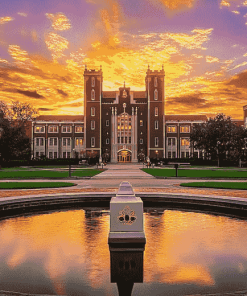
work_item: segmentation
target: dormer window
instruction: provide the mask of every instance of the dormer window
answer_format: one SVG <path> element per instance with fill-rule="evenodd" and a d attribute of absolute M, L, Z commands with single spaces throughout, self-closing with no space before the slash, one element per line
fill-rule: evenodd
<path fill-rule="evenodd" d="M 124 89 L 123 93 L 123 97 L 126 98 L 127 97 L 127 93 Z"/>
<path fill-rule="evenodd" d="M 154 86 L 157 87 L 158 85 L 157 77 L 155 77 L 154 80 Z"/>
<path fill-rule="evenodd" d="M 95 91 L 96 90 L 92 89 L 91 94 L 91 100 L 95 100 Z"/>
<path fill-rule="evenodd" d="M 95 78 L 93 77 L 91 77 L 91 87 L 95 87 Z"/>
<path fill-rule="evenodd" d="M 158 100 L 158 91 L 159 90 L 155 89 L 154 94 L 154 100 Z"/>

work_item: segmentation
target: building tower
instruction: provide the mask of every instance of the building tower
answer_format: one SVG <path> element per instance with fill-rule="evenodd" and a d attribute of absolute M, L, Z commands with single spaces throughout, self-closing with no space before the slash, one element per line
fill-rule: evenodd
<path fill-rule="evenodd" d="M 161 158 L 165 157 L 165 153 L 164 130 L 164 105 L 165 89 L 164 85 L 165 73 L 162 65 L 162 70 L 158 71 L 158 70 L 151 71 L 148 66 L 145 79 L 146 89 L 148 100 L 148 107 L 147 130 L 147 156 L 150 158 Z"/>
<path fill-rule="evenodd" d="M 86 155 L 90 157 L 93 153 L 93 157 L 97 155 L 101 161 L 101 137 L 102 133 L 101 124 L 101 103 L 102 91 L 103 77 L 101 68 L 97 71 L 92 69 L 88 70 L 86 65 L 84 73 L 84 128 Z"/>

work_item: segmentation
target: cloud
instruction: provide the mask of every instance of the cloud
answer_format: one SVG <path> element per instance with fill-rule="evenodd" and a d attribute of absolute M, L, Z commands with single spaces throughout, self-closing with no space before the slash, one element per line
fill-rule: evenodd
<path fill-rule="evenodd" d="M 18 15 L 25 17 L 27 17 L 27 14 L 26 13 L 18 12 Z"/>
<path fill-rule="evenodd" d="M 43 99 L 44 97 L 38 94 L 36 90 L 34 91 L 27 91 L 19 90 L 18 88 L 17 92 L 26 96 L 34 98 Z"/>
<path fill-rule="evenodd" d="M 52 27 L 56 30 L 62 31 L 67 30 L 71 28 L 71 25 L 69 19 L 62 13 L 53 14 L 49 13 L 46 13 L 46 17 L 51 20 L 52 24 Z"/>
<path fill-rule="evenodd" d="M 14 18 L 10 17 L 1 17 L 0 20 L 0 25 L 3 24 L 5 24 L 6 23 L 14 20 Z"/>
<path fill-rule="evenodd" d="M 51 108 L 45 108 L 41 107 L 43 108 L 38 108 L 38 111 L 52 111 L 56 109 Z"/>
<path fill-rule="evenodd" d="M 66 97 L 68 97 L 68 94 L 62 90 L 57 89 L 57 92 L 63 96 Z"/>
<path fill-rule="evenodd" d="M 215 57 L 210 56 L 206 56 L 206 62 L 209 63 L 219 62 L 219 59 Z"/>
<path fill-rule="evenodd" d="M 194 93 L 190 94 L 182 95 L 178 97 L 169 97 L 166 103 L 168 105 L 183 105 L 192 108 L 192 107 L 197 109 L 198 108 L 204 108 L 205 106 L 206 101 L 203 97 L 202 99 L 203 94 L 199 92 L 198 93 Z"/>
<path fill-rule="evenodd" d="M 52 53 L 52 56 L 54 60 L 56 60 L 64 56 L 63 51 L 68 48 L 69 43 L 68 40 L 61 36 L 55 33 L 51 32 L 45 38 L 45 42 L 48 48 Z"/>
<path fill-rule="evenodd" d="M 243 66 L 247 65 L 247 62 L 244 62 L 240 64 L 235 66 L 235 67 L 230 70 L 233 70 Z"/>
<path fill-rule="evenodd" d="M 233 85 L 238 88 L 246 88 L 247 90 L 247 71 L 245 71 L 235 76 L 227 83 L 225 84 L 229 85 Z"/>
<path fill-rule="evenodd" d="M 181 7 L 185 7 L 192 8 L 196 1 L 194 0 L 160 0 L 162 4 L 166 6 L 168 8 L 172 10 L 180 9 Z"/>
<path fill-rule="evenodd" d="M 235 14 L 240 14 L 240 12 L 238 11 L 231 11 Z"/>

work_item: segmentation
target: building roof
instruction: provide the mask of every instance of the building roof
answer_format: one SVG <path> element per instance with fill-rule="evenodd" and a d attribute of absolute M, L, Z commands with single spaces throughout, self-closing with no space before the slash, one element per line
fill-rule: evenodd
<path fill-rule="evenodd" d="M 232 122 L 233 122 L 238 126 L 244 126 L 244 121 L 243 120 L 233 119 L 232 118 Z"/>
<path fill-rule="evenodd" d="M 116 98 L 116 91 L 103 91 L 103 98 Z"/>
<path fill-rule="evenodd" d="M 40 115 L 34 120 L 37 121 L 69 121 L 73 122 L 78 121 L 84 121 L 84 115 Z"/>
<path fill-rule="evenodd" d="M 133 91 L 133 96 L 134 100 L 136 98 L 146 98 L 146 92 L 144 91 Z"/>
<path fill-rule="evenodd" d="M 206 121 L 208 120 L 206 115 L 165 115 L 165 121 Z"/>

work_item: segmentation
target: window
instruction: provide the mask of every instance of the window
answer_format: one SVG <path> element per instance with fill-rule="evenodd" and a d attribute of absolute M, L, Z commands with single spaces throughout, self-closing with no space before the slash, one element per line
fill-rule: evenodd
<path fill-rule="evenodd" d="M 70 152 L 63 152 L 63 158 L 70 158 Z"/>
<path fill-rule="evenodd" d="M 185 152 L 181 152 L 181 158 L 185 158 Z"/>
<path fill-rule="evenodd" d="M 158 85 L 158 81 L 156 76 L 154 79 L 154 86 L 157 87 Z"/>
<path fill-rule="evenodd" d="M 181 138 L 181 146 L 189 146 L 190 144 L 189 138 Z"/>
<path fill-rule="evenodd" d="M 155 89 L 154 94 L 154 100 L 158 100 L 158 91 L 159 90 Z"/>
<path fill-rule="evenodd" d="M 156 119 L 155 124 L 155 128 L 157 131 L 158 127 L 158 121 Z"/>
<path fill-rule="evenodd" d="M 180 132 L 183 133 L 189 133 L 190 131 L 190 126 L 180 126 Z"/>
<path fill-rule="evenodd" d="M 175 146 L 175 138 L 168 138 L 168 146 Z"/>
<path fill-rule="evenodd" d="M 93 77 L 91 77 L 91 87 L 95 87 L 95 78 Z"/>
<path fill-rule="evenodd" d="M 155 116 L 158 116 L 158 107 L 155 107 Z"/>
<path fill-rule="evenodd" d="M 75 145 L 78 146 L 82 146 L 83 144 L 83 138 L 76 138 L 75 141 Z"/>
<path fill-rule="evenodd" d="M 157 137 L 155 137 L 155 147 L 158 147 L 159 145 L 159 138 Z"/>
<path fill-rule="evenodd" d="M 109 138 L 106 138 L 106 144 L 109 144 Z"/>
<path fill-rule="evenodd" d="M 176 132 L 176 126 L 167 126 L 167 132 L 174 132 L 172 133 Z"/>
<path fill-rule="evenodd" d="M 62 126 L 62 132 L 65 133 L 70 133 L 72 131 L 72 127 L 70 126 Z"/>
<path fill-rule="evenodd" d="M 143 120 L 140 120 L 140 126 L 143 126 Z"/>
<path fill-rule="evenodd" d="M 36 138 L 36 143 L 35 141 L 36 146 L 44 146 L 44 138 Z"/>
<path fill-rule="evenodd" d="M 48 127 L 48 132 L 51 133 L 58 133 L 58 126 L 54 125 L 52 125 Z"/>
<path fill-rule="evenodd" d="M 140 138 L 140 144 L 143 144 L 143 140 L 144 139 Z"/>
<path fill-rule="evenodd" d="M 49 158 L 53 158 L 53 153 L 51 152 L 49 152 Z"/>
<path fill-rule="evenodd" d="M 168 158 L 171 158 L 171 152 L 168 152 Z"/>
<path fill-rule="evenodd" d="M 49 146 L 57 146 L 57 138 L 48 138 L 48 142 Z"/>
<path fill-rule="evenodd" d="M 106 120 L 106 126 L 109 126 L 109 120 Z"/>
<path fill-rule="evenodd" d="M 91 107 L 91 116 L 95 116 L 95 107 Z"/>
<path fill-rule="evenodd" d="M 129 137 L 129 144 L 131 144 L 131 137 Z"/>
<path fill-rule="evenodd" d="M 186 158 L 189 158 L 190 154 L 189 152 L 186 152 Z"/>
<path fill-rule="evenodd" d="M 45 127 L 43 126 L 35 126 L 35 133 L 45 133 Z"/>
<path fill-rule="evenodd" d="M 95 130 L 95 120 L 92 120 L 91 123 L 91 130 Z"/>
<path fill-rule="evenodd" d="M 91 94 L 91 100 L 95 100 L 95 91 L 96 90 L 92 89 Z"/>
<path fill-rule="evenodd" d="M 70 146 L 71 144 L 70 138 L 62 138 L 63 142 L 63 146 Z"/>
<path fill-rule="evenodd" d="M 91 137 L 91 147 L 95 147 L 95 137 Z"/>
<path fill-rule="evenodd" d="M 82 133 L 83 131 L 83 126 L 75 126 L 75 132 L 78 133 Z"/>
<path fill-rule="evenodd" d="M 176 152 L 174 150 L 172 153 L 172 158 L 176 158 Z"/>
<path fill-rule="evenodd" d="M 57 152 L 54 152 L 54 158 L 57 158 Z"/>

